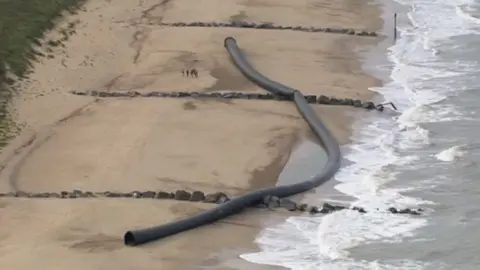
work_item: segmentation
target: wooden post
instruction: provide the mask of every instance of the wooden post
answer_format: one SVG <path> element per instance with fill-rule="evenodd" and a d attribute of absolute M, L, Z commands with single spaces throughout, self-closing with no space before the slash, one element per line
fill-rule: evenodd
<path fill-rule="evenodd" d="M 395 44 L 397 37 L 397 13 L 394 13 L 394 19 L 393 26 L 394 30 L 393 28 L 394 32 L 394 40 L 393 40 Z"/>

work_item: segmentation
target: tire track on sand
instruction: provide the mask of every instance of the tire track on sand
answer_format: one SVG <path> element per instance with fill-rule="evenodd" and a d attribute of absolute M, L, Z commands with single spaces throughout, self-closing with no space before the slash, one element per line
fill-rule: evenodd
<path fill-rule="evenodd" d="M 98 103 L 101 99 L 96 99 L 76 109 L 64 117 L 52 124 L 38 131 L 34 131 L 28 138 L 26 141 L 12 151 L 13 153 L 8 157 L 6 159 L 0 167 L 0 179 L 6 179 L 7 181 L 9 192 L 14 192 L 18 191 L 18 177 L 22 168 L 25 164 L 28 158 L 37 150 L 56 135 L 55 129 L 60 125 L 66 124 L 71 120 L 82 115 L 91 106 Z"/>

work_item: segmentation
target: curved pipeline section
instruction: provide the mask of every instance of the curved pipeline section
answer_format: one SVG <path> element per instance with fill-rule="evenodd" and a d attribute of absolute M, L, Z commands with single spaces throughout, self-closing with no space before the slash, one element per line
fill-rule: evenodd
<path fill-rule="evenodd" d="M 224 45 L 231 57 L 234 63 L 242 73 L 248 79 L 262 88 L 276 95 L 288 96 L 292 96 L 296 90 L 284 85 L 271 80 L 261 74 L 252 67 L 246 60 L 243 56 L 239 48 L 236 43 L 235 39 L 231 37 L 227 37 L 224 41 Z"/>
<path fill-rule="evenodd" d="M 308 123 L 312 130 L 319 138 L 323 144 L 328 155 L 328 159 L 322 171 L 313 177 L 305 181 L 296 184 L 273 187 L 256 190 L 235 198 L 212 209 L 203 211 L 185 219 L 154 227 L 126 232 L 124 239 L 125 245 L 134 246 L 142 244 L 176 234 L 191 229 L 211 223 L 239 212 L 248 207 L 261 203 L 264 197 L 269 196 L 275 196 L 281 198 L 304 192 L 322 184 L 330 179 L 340 167 L 340 161 L 341 155 L 338 143 L 308 104 L 307 101 L 300 91 L 288 87 L 267 78 L 254 69 L 247 61 L 243 55 L 234 38 L 228 37 L 224 40 L 224 44 L 231 57 L 233 62 L 244 75 L 255 84 L 277 95 L 289 96 L 293 96 L 296 105 L 299 112 Z"/>

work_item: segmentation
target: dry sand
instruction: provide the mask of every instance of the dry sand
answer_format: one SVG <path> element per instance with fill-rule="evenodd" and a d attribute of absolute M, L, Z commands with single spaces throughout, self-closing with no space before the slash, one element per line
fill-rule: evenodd
<path fill-rule="evenodd" d="M 234 36 L 255 67 L 267 76 L 308 93 L 367 99 L 373 95 L 366 89 L 378 82 L 362 72 L 354 48 L 365 49 L 379 41 L 375 38 L 319 33 L 218 28 L 162 28 L 155 24 L 162 22 L 225 21 L 233 18 L 254 21 L 268 21 L 285 25 L 304 25 L 377 30 L 381 22 L 378 8 L 360 1 L 346 0 L 331 1 L 327 0 L 239 0 L 235 1 L 215 0 L 194 1 L 186 0 L 101 0 L 86 2 L 85 11 L 59 22 L 59 29 L 76 22 L 76 32 L 63 47 L 54 48 L 55 58 L 36 63 L 30 78 L 20 84 L 21 91 L 12 104 L 17 119 L 24 127 L 23 131 L 1 154 L 0 190 L 55 191 L 78 189 L 97 191 L 168 190 L 182 189 L 225 192 L 231 195 L 241 194 L 251 189 L 273 185 L 298 138 L 308 133 L 308 128 L 298 115 L 293 104 L 270 101 L 214 101 L 125 98 L 102 100 L 68 94 L 71 90 L 154 91 L 216 91 L 221 90 L 260 91 L 233 67 L 223 46 L 224 37 Z M 140 248 L 122 247 L 122 234 L 127 229 L 163 223 L 195 213 L 208 205 L 165 201 L 105 200 L 19 200 L 1 199 L 0 204 L 0 268 L 22 270 L 40 266 L 47 269 L 194 269 L 201 267 L 216 269 L 256 269 L 235 258 L 252 245 L 254 237 L 263 225 L 263 211 L 253 211 Z M 337 107 L 319 106 L 315 109 L 342 144 L 349 140 L 351 117 L 358 112 Z M 199 72 L 199 79 L 181 77 L 181 69 L 195 67 Z M 51 32 L 47 38 L 55 38 L 59 33 Z"/>

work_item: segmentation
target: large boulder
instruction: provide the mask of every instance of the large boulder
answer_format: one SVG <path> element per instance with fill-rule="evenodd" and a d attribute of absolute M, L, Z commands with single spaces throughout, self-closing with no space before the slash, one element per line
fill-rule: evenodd
<path fill-rule="evenodd" d="M 205 196 L 205 198 L 204 202 L 207 203 L 221 203 L 225 202 L 229 200 L 228 196 L 225 193 L 221 192 L 217 192 L 215 193 L 209 194 Z"/>
<path fill-rule="evenodd" d="M 334 206 L 328 203 L 324 203 L 322 206 L 322 209 L 320 211 L 321 213 L 326 214 L 334 212 L 336 210 Z"/>
<path fill-rule="evenodd" d="M 200 93 L 198 92 L 191 92 L 190 95 L 191 97 L 196 98 L 200 97 Z"/>
<path fill-rule="evenodd" d="M 16 191 L 15 193 L 15 197 L 21 197 L 25 198 L 29 197 L 29 194 L 27 192 L 21 191 Z"/>
<path fill-rule="evenodd" d="M 420 212 L 419 211 L 408 208 L 400 210 L 397 212 L 400 214 L 420 215 Z"/>
<path fill-rule="evenodd" d="M 354 206 L 353 208 L 352 206 L 352 210 L 357 211 L 361 213 L 365 213 L 367 212 L 363 209 L 365 208 L 359 207 Z"/>
<path fill-rule="evenodd" d="M 237 95 L 237 98 L 243 99 L 247 99 L 248 98 L 248 94 L 247 93 L 243 93 L 239 92 Z"/>
<path fill-rule="evenodd" d="M 330 103 L 328 104 L 333 105 L 341 105 L 341 103 L 339 99 L 333 97 L 331 98 L 330 99 Z"/>
<path fill-rule="evenodd" d="M 303 212 L 307 210 L 308 206 L 307 204 L 300 204 L 299 206 L 298 204 L 297 210 L 301 212 Z"/>
<path fill-rule="evenodd" d="M 317 96 L 315 95 L 306 95 L 305 98 L 306 99 L 308 103 L 316 103 L 317 101 Z"/>
<path fill-rule="evenodd" d="M 360 100 L 354 100 L 353 102 L 353 106 L 356 107 L 362 107 L 362 101 Z"/>
<path fill-rule="evenodd" d="M 170 193 L 162 191 L 158 191 L 156 195 L 156 198 L 159 199 L 169 199 L 170 197 Z"/>
<path fill-rule="evenodd" d="M 67 198 L 69 194 L 69 192 L 67 191 L 62 191 L 60 192 L 61 198 Z"/>
<path fill-rule="evenodd" d="M 351 99 L 345 98 L 347 99 L 339 99 L 340 103 L 340 105 L 352 106 L 353 104 L 353 100 Z"/>
<path fill-rule="evenodd" d="M 399 212 L 398 211 L 396 208 L 392 207 L 391 207 L 387 209 L 388 211 L 395 214 Z"/>
<path fill-rule="evenodd" d="M 85 191 L 83 194 L 85 198 L 91 198 L 96 197 L 94 193 L 90 191 Z M 51 197 L 53 197 L 51 193 L 50 196 Z"/>
<path fill-rule="evenodd" d="M 295 211 L 297 210 L 297 206 L 296 202 L 293 201 L 289 199 L 283 198 L 279 200 L 279 207 L 286 209 L 289 211 Z"/>
<path fill-rule="evenodd" d="M 280 198 L 279 198 L 275 196 L 272 196 L 268 195 L 270 196 L 265 196 L 263 199 L 263 204 L 264 204 L 269 208 L 276 208 L 280 206 Z"/>
<path fill-rule="evenodd" d="M 75 95 L 83 95 L 83 96 L 87 95 L 87 92 L 75 91 L 70 92 Z"/>
<path fill-rule="evenodd" d="M 260 99 L 260 98 L 262 94 L 258 93 L 249 93 L 247 97 L 249 99 Z"/>
<path fill-rule="evenodd" d="M 275 98 L 275 95 L 271 94 L 272 93 L 268 93 L 266 94 L 265 94 L 263 98 L 267 100 L 271 100 Z"/>
<path fill-rule="evenodd" d="M 61 195 L 58 193 L 49 193 L 49 197 L 52 198 L 58 198 L 56 199 L 61 198 Z"/>
<path fill-rule="evenodd" d="M 72 199 L 79 198 L 79 194 L 78 193 L 70 192 L 67 197 L 67 198 Z"/>
<path fill-rule="evenodd" d="M 330 104 L 330 98 L 326 96 L 322 95 L 320 95 L 317 99 L 318 104 Z"/>
<path fill-rule="evenodd" d="M 235 98 L 235 97 L 234 93 L 222 93 L 222 97 L 227 99 L 231 99 Z"/>
<path fill-rule="evenodd" d="M 110 97 L 111 95 L 110 93 L 103 91 L 99 91 L 98 93 L 98 97 Z"/>
<path fill-rule="evenodd" d="M 203 192 L 199 191 L 194 191 L 191 196 L 190 201 L 196 202 L 200 202 L 205 200 L 205 194 Z"/>
<path fill-rule="evenodd" d="M 216 203 L 218 204 L 222 204 L 227 202 L 230 201 L 230 198 L 226 196 L 223 196 L 219 198 L 218 199 Z"/>
<path fill-rule="evenodd" d="M 313 206 L 309 209 L 309 213 L 313 215 L 314 214 L 320 213 L 320 210 L 317 208 L 319 207 Z"/>
<path fill-rule="evenodd" d="M 31 198 L 49 198 L 49 193 L 33 193 L 28 196 Z"/>
<path fill-rule="evenodd" d="M 156 192 L 152 191 L 144 191 L 146 192 L 142 192 L 142 198 L 148 198 L 152 199 L 156 197 Z"/>
<path fill-rule="evenodd" d="M 175 196 L 174 199 L 177 200 L 185 201 L 189 201 L 191 197 L 191 193 L 188 192 L 184 190 L 178 190 L 175 192 Z"/>
<path fill-rule="evenodd" d="M 363 108 L 366 109 L 370 110 L 375 109 L 375 104 L 372 102 L 364 102 L 362 105 Z"/>

